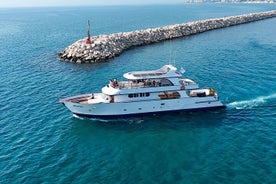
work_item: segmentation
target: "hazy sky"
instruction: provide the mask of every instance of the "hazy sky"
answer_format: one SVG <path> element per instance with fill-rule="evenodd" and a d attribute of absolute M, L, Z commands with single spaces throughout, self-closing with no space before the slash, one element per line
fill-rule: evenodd
<path fill-rule="evenodd" d="M 185 2 L 182 0 L 0 0 L 0 7 L 19 7 L 48 6 L 81 6 L 86 5 L 90 6 L 107 5 L 127 5 L 148 4 L 169 4 Z"/>

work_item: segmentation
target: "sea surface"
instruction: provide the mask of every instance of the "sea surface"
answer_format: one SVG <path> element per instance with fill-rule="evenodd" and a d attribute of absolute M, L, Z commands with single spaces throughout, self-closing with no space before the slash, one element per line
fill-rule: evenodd
<path fill-rule="evenodd" d="M 276 182 L 276 18 L 212 31 L 184 38 L 131 49 L 109 62 L 96 64 L 78 64 L 61 62 L 56 59 L 58 52 L 87 34 L 87 20 L 90 20 L 92 35 L 107 34 L 155 27 L 204 19 L 264 11 L 275 10 L 276 4 L 183 4 L 183 5 L 143 6 L 70 7 L 0 9 L 0 172 L 0 184 L 23 183 L 103 183 L 141 183 L 145 184 L 164 183 L 182 184 L 251 183 L 259 183 L 272 184 Z M 60 97 L 99 91 L 112 78 L 123 79 L 121 74 L 134 70 L 153 70 L 169 63 L 186 68 L 185 76 L 197 81 L 201 87 L 212 87 L 218 92 L 223 103 L 228 106 L 225 110 L 209 112 L 186 113 L 110 121 L 101 121 L 75 118 L 63 105 L 57 103 Z"/>

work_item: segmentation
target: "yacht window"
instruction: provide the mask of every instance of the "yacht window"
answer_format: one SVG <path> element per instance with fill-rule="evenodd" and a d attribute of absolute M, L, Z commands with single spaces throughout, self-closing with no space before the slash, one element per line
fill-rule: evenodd
<path fill-rule="evenodd" d="M 172 86 L 173 84 L 170 80 L 166 79 L 161 79 L 161 86 Z"/>
<path fill-rule="evenodd" d="M 146 95 L 146 97 L 150 96 L 150 93 L 146 92 L 148 93 L 140 93 L 128 94 L 128 97 L 131 98 L 141 97 L 145 97 Z"/>
<path fill-rule="evenodd" d="M 133 94 L 129 94 L 128 96 L 129 98 L 133 98 Z"/>

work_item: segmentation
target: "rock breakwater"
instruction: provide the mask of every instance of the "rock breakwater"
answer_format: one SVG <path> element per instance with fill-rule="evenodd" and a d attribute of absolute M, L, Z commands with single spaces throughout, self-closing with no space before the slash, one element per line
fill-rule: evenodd
<path fill-rule="evenodd" d="M 162 27 L 145 29 L 146 30 L 139 30 L 128 32 L 124 32 L 112 34 L 95 36 L 91 37 L 91 44 L 86 44 L 86 38 L 77 41 L 71 45 L 66 48 L 58 54 L 58 59 L 60 60 L 79 63 L 90 63 L 103 62 L 111 59 L 121 54 L 125 50 L 129 49 L 132 47 L 146 45 L 163 41 L 173 39 L 184 37 L 216 29 L 228 27 L 270 18 L 276 17 L 276 10 L 272 11 L 232 16 L 220 18 L 209 19 L 179 24 L 170 25 Z"/>

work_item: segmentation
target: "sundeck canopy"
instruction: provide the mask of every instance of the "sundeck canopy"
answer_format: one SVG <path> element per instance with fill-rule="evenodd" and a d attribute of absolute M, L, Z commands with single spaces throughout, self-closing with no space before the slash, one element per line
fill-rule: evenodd
<path fill-rule="evenodd" d="M 172 65 L 164 65 L 163 67 L 157 70 L 147 71 L 136 71 L 125 73 L 123 76 L 127 79 L 131 80 L 144 79 L 162 78 L 180 77 L 183 76 L 177 72 L 177 68 Z"/>

